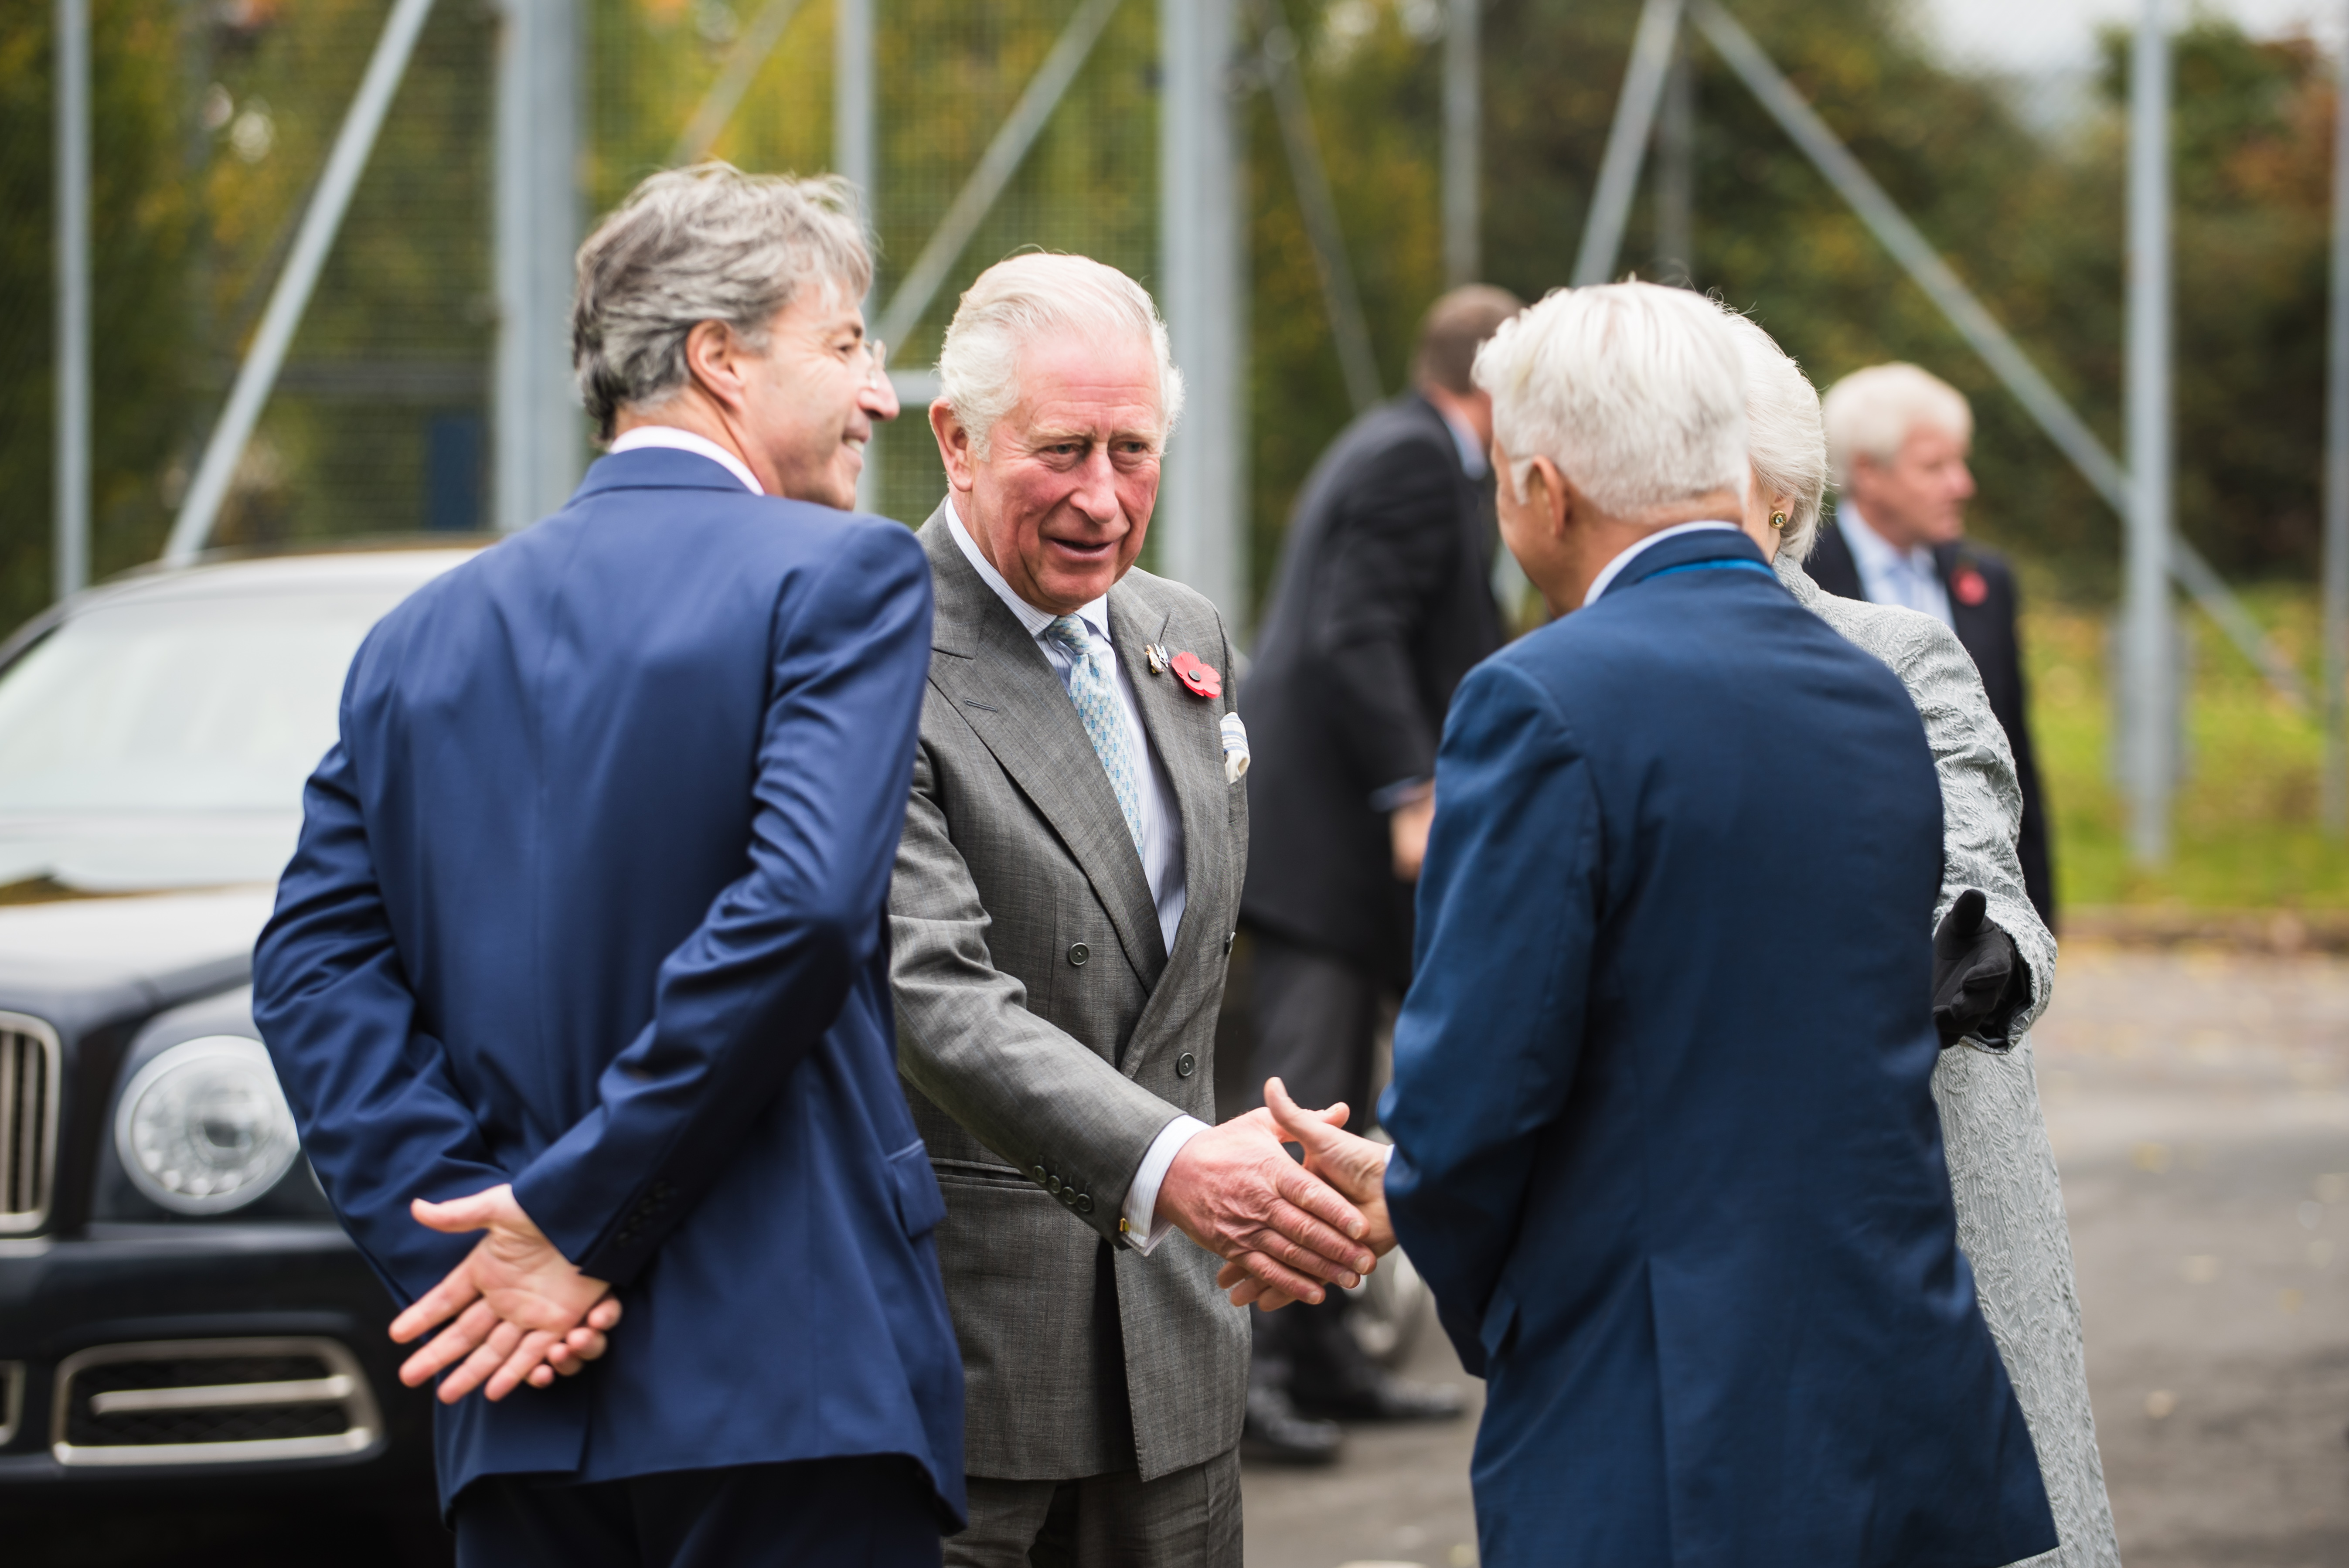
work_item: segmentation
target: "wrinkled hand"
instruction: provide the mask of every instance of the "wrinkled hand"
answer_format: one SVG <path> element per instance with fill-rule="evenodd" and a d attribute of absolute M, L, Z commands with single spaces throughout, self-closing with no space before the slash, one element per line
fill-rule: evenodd
<path fill-rule="evenodd" d="M 2008 1026 L 2023 995 L 2021 973 L 2013 942 L 2000 927 L 1985 919 L 1986 897 L 1979 889 L 1967 889 L 1957 897 L 1935 933 L 1932 1001 L 1934 1021 L 1942 1048 L 1951 1048 L 1971 1034 L 1992 1049 L 2009 1048 Z"/>
<path fill-rule="evenodd" d="M 1318 1303 L 1324 1299 L 1323 1282 L 1350 1286 L 1375 1265 L 1375 1254 L 1359 1243 L 1370 1224 L 1353 1206 L 1288 1157 L 1269 1110 L 1259 1109 L 1190 1138 L 1169 1167 L 1157 1196 L 1157 1208 L 1198 1245 L 1239 1267 L 1244 1274 L 1291 1297 Z"/>
<path fill-rule="evenodd" d="M 487 1233 L 460 1265 L 392 1321 L 390 1336 L 396 1343 L 409 1344 L 443 1321 L 455 1320 L 401 1366 L 402 1383 L 415 1387 L 453 1366 L 438 1392 L 441 1402 L 451 1404 L 486 1382 L 486 1397 L 496 1402 L 525 1382 L 543 1388 L 602 1356 L 622 1312 L 605 1283 L 582 1274 L 537 1228 L 514 1198 L 510 1185 L 502 1184 L 442 1204 L 416 1200 L 411 1212 L 419 1223 L 448 1233 Z"/>
<path fill-rule="evenodd" d="M 1265 1083 L 1265 1102 L 1286 1140 L 1299 1142 L 1305 1153 L 1305 1169 L 1330 1183 L 1361 1210 L 1369 1224 L 1361 1240 L 1381 1257 L 1395 1247 L 1396 1241 L 1384 1197 L 1384 1179 L 1389 1153 L 1388 1146 L 1341 1130 L 1350 1112 L 1343 1101 L 1316 1112 L 1299 1106 L 1277 1076 Z M 1257 1305 L 1264 1311 L 1274 1311 L 1296 1299 L 1292 1295 L 1269 1289 L 1235 1264 L 1227 1264 L 1218 1275 L 1218 1286 L 1229 1291 L 1235 1305 Z"/>

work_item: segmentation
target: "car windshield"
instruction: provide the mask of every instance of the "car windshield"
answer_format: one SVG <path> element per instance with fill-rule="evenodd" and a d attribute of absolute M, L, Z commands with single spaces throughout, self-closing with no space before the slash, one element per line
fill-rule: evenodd
<path fill-rule="evenodd" d="M 272 593 L 95 607 L 72 618 L 0 676 L 0 815 L 298 812 L 303 782 L 336 737 L 339 691 L 350 661 L 371 625 L 413 586 L 406 583 L 371 593 Z"/>

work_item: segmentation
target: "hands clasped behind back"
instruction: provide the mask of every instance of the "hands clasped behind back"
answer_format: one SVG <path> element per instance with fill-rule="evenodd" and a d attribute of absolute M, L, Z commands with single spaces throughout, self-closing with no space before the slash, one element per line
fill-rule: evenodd
<path fill-rule="evenodd" d="M 389 1331 L 395 1343 L 409 1344 L 445 1321 L 449 1326 L 401 1365 L 401 1381 L 412 1387 L 453 1367 L 438 1391 L 442 1403 L 453 1403 L 486 1382 L 485 1397 L 498 1401 L 525 1382 L 543 1388 L 605 1354 L 606 1335 L 619 1321 L 622 1307 L 605 1282 L 581 1273 L 533 1222 L 505 1184 L 441 1204 L 415 1200 L 411 1210 L 419 1224 L 451 1233 L 487 1232 L 460 1265 L 395 1318 Z"/>
<path fill-rule="evenodd" d="M 1288 1156 L 1270 1112 L 1259 1109 L 1196 1134 L 1178 1152 L 1167 1171 L 1156 1201 L 1161 1210 L 1192 1240 L 1269 1292 L 1319 1303 L 1326 1282 L 1350 1287 L 1375 1265 L 1376 1253 L 1361 1241 L 1371 1229 L 1370 1221 L 1351 1203 Z"/>

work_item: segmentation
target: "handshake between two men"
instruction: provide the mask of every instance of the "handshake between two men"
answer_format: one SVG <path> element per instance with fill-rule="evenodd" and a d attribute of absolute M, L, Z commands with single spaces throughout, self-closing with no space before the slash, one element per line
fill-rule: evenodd
<path fill-rule="evenodd" d="M 1236 1305 L 1270 1311 L 1299 1300 L 1319 1304 L 1329 1284 L 1350 1288 L 1396 1244 L 1382 1193 L 1387 1147 L 1341 1130 L 1350 1113 L 1342 1102 L 1317 1111 L 1299 1107 L 1275 1077 L 1265 1085 L 1266 1105 L 1192 1139 L 1170 1167 L 1159 1199 L 1170 1219 L 1194 1242 L 1226 1261 L 1217 1281 Z M 410 1209 L 419 1224 L 449 1233 L 484 1233 L 464 1262 L 396 1317 L 389 1333 L 405 1345 L 440 1329 L 400 1367 L 402 1382 L 415 1387 L 444 1373 L 438 1398 L 450 1405 L 479 1387 L 493 1402 L 525 1386 L 544 1388 L 605 1355 L 623 1308 L 606 1283 L 582 1273 L 532 1222 L 505 1183 L 444 1203 L 416 1200 Z M 1285 1153 L 1287 1142 L 1302 1147 L 1302 1166 Z"/>

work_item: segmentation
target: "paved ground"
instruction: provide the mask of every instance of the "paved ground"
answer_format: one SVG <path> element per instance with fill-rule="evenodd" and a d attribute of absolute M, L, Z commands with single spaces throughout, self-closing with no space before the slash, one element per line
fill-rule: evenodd
<path fill-rule="evenodd" d="M 2342 961 L 2114 951 L 2075 944 L 2065 952 L 2055 1006 L 2036 1034 L 2040 1075 L 2072 1218 L 2095 1409 L 2126 1562 L 2133 1568 L 2315 1568 L 2349 1563 L 2349 969 Z M 1475 1562 L 1465 1474 L 1473 1422 L 1449 1428 L 1357 1431 L 1347 1461 L 1327 1473 L 1250 1469 L 1246 1480 L 1249 1568 L 1324 1568 L 1388 1563 L 1464 1568 Z M 1441 1338 L 1430 1332 L 1416 1353 L 1417 1376 L 1462 1377 Z"/>

